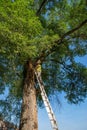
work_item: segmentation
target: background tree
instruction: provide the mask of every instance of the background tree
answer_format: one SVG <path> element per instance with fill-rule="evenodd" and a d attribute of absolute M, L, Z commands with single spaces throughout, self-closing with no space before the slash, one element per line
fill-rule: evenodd
<path fill-rule="evenodd" d="M 84 100 L 87 95 L 87 68 L 83 65 L 81 63 L 77 63 L 74 59 L 78 56 L 82 57 L 87 54 L 87 32 L 86 34 L 87 26 L 87 18 L 86 20 L 87 12 L 87 6 L 86 1 L 78 0 L 79 1 L 69 0 L 71 1 L 65 0 L 56 0 L 52 1 L 46 0 L 21 0 L 7 1 L 1 0 L 0 3 L 0 52 L 0 93 L 8 92 L 6 99 L 0 101 L 0 107 L 1 105 L 0 112 L 2 113 L 6 120 L 20 120 L 20 109 L 22 103 L 22 112 L 21 117 L 20 130 L 30 129 L 33 130 L 38 130 L 37 121 L 37 117 L 36 98 L 37 96 L 37 103 L 40 105 L 42 102 L 40 95 L 39 89 L 35 79 L 34 70 L 37 61 L 41 59 L 42 65 L 42 76 L 43 80 L 46 85 L 45 89 L 48 95 L 49 96 L 54 94 L 58 92 L 65 92 L 65 98 L 70 102 L 75 104 L 79 102 Z"/>

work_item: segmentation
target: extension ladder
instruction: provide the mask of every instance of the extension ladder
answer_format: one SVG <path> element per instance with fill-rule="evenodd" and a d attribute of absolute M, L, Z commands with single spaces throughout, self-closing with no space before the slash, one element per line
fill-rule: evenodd
<path fill-rule="evenodd" d="M 48 116 L 50 120 L 53 130 L 58 130 L 57 122 L 54 114 L 49 101 L 44 88 L 44 85 L 40 76 L 39 78 L 38 75 L 35 71 L 35 73 L 38 83 L 39 86 L 41 91 L 41 94 L 45 107 L 48 114 Z"/>

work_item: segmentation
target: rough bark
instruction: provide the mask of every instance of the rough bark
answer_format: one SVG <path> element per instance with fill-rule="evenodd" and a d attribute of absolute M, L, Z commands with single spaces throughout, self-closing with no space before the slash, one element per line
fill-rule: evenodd
<path fill-rule="evenodd" d="M 6 121 L 5 121 L 2 119 L 0 119 L 0 130 L 12 130 L 10 129 L 14 130 L 18 130 L 18 127 L 14 124 L 10 122 Z"/>
<path fill-rule="evenodd" d="M 36 91 L 34 85 L 34 72 L 32 63 L 30 62 L 31 61 L 27 62 L 25 70 L 26 72 L 26 76 L 24 84 L 23 93 L 23 99 L 22 108 L 21 117 L 19 130 L 38 130 L 37 112 L 36 97 Z"/>

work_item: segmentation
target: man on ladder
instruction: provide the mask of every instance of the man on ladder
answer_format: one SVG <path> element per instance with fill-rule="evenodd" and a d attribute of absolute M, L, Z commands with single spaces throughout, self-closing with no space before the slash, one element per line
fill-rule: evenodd
<path fill-rule="evenodd" d="M 54 114 L 49 101 L 45 91 L 43 82 L 41 76 L 41 62 L 42 61 L 38 60 L 35 68 L 35 73 L 39 86 L 41 91 L 41 95 L 46 109 L 48 114 L 49 118 L 50 119 L 53 130 L 58 130 L 57 122 Z"/>
<path fill-rule="evenodd" d="M 41 61 L 39 59 L 36 64 L 35 71 L 40 81 L 41 81 Z"/>

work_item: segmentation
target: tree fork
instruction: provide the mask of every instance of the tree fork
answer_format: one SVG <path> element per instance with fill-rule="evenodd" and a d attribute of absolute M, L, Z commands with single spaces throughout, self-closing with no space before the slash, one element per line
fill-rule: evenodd
<path fill-rule="evenodd" d="M 35 85 L 34 80 L 34 72 L 33 65 L 31 61 L 29 61 L 26 63 L 25 70 L 25 74 L 26 72 L 24 80 L 23 96 L 22 109 L 20 123 L 19 130 L 38 130 L 38 126 L 37 115 L 37 111 L 36 96 L 36 91 L 34 85 Z"/>

